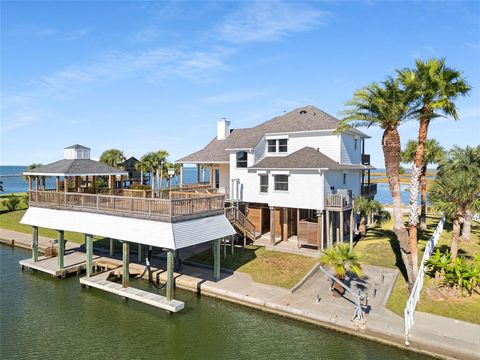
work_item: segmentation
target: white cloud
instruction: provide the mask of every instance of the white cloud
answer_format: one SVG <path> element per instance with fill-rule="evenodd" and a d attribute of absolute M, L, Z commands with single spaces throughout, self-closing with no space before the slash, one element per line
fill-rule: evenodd
<path fill-rule="evenodd" d="M 41 27 L 30 25 L 22 25 L 18 26 L 11 31 L 6 33 L 7 36 L 14 36 L 36 38 L 36 39 L 49 38 L 62 42 L 74 41 L 88 35 L 91 31 L 91 28 L 83 28 L 71 30 L 60 30 L 56 28 L 50 27 Z"/>
<path fill-rule="evenodd" d="M 244 43 L 264 41 L 275 41 L 291 33 L 306 31 L 320 24 L 326 13 L 297 3 L 287 3 L 275 1 L 265 2 L 244 3 L 240 9 L 228 17 L 225 22 L 218 27 L 217 31 L 221 38 L 227 41 L 240 44 Z"/>

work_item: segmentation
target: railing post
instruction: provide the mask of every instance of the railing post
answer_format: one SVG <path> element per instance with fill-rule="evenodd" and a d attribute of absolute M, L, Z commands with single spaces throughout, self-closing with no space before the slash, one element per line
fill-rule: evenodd
<path fill-rule="evenodd" d="M 99 210 L 99 197 L 100 196 L 96 195 L 96 209 Z"/>

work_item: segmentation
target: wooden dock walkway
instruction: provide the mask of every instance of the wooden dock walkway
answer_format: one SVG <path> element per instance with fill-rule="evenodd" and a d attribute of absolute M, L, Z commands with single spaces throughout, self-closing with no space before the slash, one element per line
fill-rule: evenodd
<path fill-rule="evenodd" d="M 184 302 L 179 301 L 174 299 L 170 301 L 166 299 L 166 297 L 146 291 L 130 287 L 123 288 L 121 284 L 110 281 L 108 279 L 109 274 L 115 271 L 115 269 L 113 269 L 88 278 L 84 277 L 79 280 L 82 285 L 92 287 L 130 299 L 172 312 L 178 312 L 184 308 Z"/>
<path fill-rule="evenodd" d="M 40 256 L 38 261 L 34 262 L 31 258 L 18 261 L 23 270 L 23 268 L 27 268 L 44 272 L 56 277 L 63 277 L 70 273 L 79 273 L 85 269 L 86 261 L 86 255 L 82 252 L 73 250 L 71 251 L 66 251 L 64 257 L 64 269 L 60 270 L 58 267 L 58 257 L 50 257 Z M 93 255 L 93 264 L 101 257 Z"/>

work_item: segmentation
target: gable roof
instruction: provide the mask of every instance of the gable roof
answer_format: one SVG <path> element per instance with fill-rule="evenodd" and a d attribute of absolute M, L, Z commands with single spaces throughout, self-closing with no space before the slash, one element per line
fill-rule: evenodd
<path fill-rule="evenodd" d="M 127 175 L 129 173 L 90 159 L 64 159 L 49 164 L 40 166 L 30 170 L 25 171 L 22 175 L 47 176 L 70 176 L 93 175 L 99 175 L 103 176 L 110 175 Z"/>
<path fill-rule="evenodd" d="M 359 169 L 367 169 L 371 167 L 359 164 L 340 164 L 318 150 L 311 147 L 305 147 L 297 151 L 286 156 L 274 156 L 266 157 L 250 168 L 253 169 L 323 169 L 336 170 Z"/>
<path fill-rule="evenodd" d="M 225 140 L 218 140 L 215 138 L 201 150 L 177 160 L 177 162 L 184 163 L 205 163 L 209 162 L 216 163 L 229 162 L 229 149 L 250 149 L 256 146 L 261 139 L 267 134 L 272 133 L 282 133 L 306 131 L 331 130 L 335 130 L 341 121 L 326 113 L 314 106 L 310 105 L 301 107 L 280 116 L 275 117 L 253 128 L 235 129 L 230 134 Z M 362 136 L 368 136 L 357 130 L 352 131 Z"/>

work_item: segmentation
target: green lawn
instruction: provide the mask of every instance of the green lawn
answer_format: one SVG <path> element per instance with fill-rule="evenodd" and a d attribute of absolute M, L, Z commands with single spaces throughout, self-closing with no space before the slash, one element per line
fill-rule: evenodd
<path fill-rule="evenodd" d="M 403 264 L 400 257 L 398 242 L 392 230 L 392 220 L 380 227 L 369 229 L 366 238 L 358 242 L 355 246 L 361 257 L 362 263 L 398 269 L 403 272 Z M 454 318 L 480 324 L 480 295 L 476 294 L 471 297 L 455 300 L 451 299 L 442 301 L 433 301 L 426 295 L 425 290 L 429 284 L 429 280 L 427 276 L 421 298 L 417 310 Z M 402 316 L 404 307 L 409 296 L 404 276 L 400 274 L 387 304 L 387 308 Z M 470 242 L 461 242 L 459 254 L 470 257 L 480 252 L 480 225 L 476 223 L 472 230 L 472 237 Z M 432 234 L 440 218 L 432 217 L 427 220 L 428 230 L 419 234 L 419 260 L 422 257 L 426 242 Z M 451 236 L 451 223 L 447 222 L 437 246 L 443 251 L 449 248 Z"/>
<path fill-rule="evenodd" d="M 299 255 L 284 253 L 268 250 L 263 247 L 255 246 L 248 246 L 245 248 L 236 250 L 234 255 L 227 254 L 227 260 L 222 257 L 221 264 L 222 268 L 243 272 L 250 274 L 254 280 L 258 282 L 287 288 L 291 288 L 318 262 L 318 258 L 312 258 Z M 188 259 L 191 261 L 209 265 L 213 265 L 213 257 L 212 250 L 209 249 Z"/>
<path fill-rule="evenodd" d="M 20 193 L 15 193 L 12 195 L 18 196 L 20 199 L 21 200 L 18 206 L 18 210 L 25 209 L 29 206 L 27 204 L 24 200 L 24 196 L 26 195 L 26 192 L 18 192 Z M 6 211 L 8 209 L 7 208 L 4 203 L 7 201 L 9 196 L 13 194 L 1 194 L 0 197 L 0 212 Z"/>

